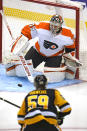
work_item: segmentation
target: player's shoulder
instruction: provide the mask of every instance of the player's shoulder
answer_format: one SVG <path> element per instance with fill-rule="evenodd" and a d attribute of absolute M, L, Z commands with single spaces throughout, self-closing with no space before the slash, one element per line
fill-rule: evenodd
<path fill-rule="evenodd" d="M 53 93 L 58 92 L 60 92 L 56 89 L 52 89 L 54 88 L 50 89 L 45 89 L 49 92 L 55 92 Z"/>
<path fill-rule="evenodd" d="M 62 31 L 65 32 L 73 32 L 73 29 L 69 27 L 65 26 L 62 26 Z"/>
<path fill-rule="evenodd" d="M 26 25 L 22 28 L 21 33 L 24 34 L 26 32 L 30 32 L 30 28 L 29 25 Z"/>
<path fill-rule="evenodd" d="M 64 26 L 63 25 L 61 34 L 67 36 L 72 36 L 74 34 L 73 30 L 69 27 Z"/>
<path fill-rule="evenodd" d="M 47 21 L 43 21 L 41 22 L 40 22 L 36 25 L 34 26 L 38 29 L 41 29 L 50 30 L 50 23 Z"/>
<path fill-rule="evenodd" d="M 51 96 L 55 96 L 54 97 L 61 95 L 60 94 L 59 90 L 55 89 L 47 89 L 47 93 Z"/>

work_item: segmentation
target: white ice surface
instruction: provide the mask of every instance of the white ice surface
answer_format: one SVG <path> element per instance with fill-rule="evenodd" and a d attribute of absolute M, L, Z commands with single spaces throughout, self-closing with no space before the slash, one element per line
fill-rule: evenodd
<path fill-rule="evenodd" d="M 87 84 L 86 82 L 84 83 L 76 84 L 71 86 L 67 86 L 59 88 L 55 88 L 59 90 L 66 99 L 67 100 L 68 100 L 71 105 L 72 109 L 72 111 L 70 115 L 66 116 L 65 120 L 64 118 L 64 123 L 61 127 L 63 128 L 63 131 L 87 131 L 87 101 L 86 103 L 87 97 Z M 0 101 L 0 131 L 18 131 L 20 127 L 17 122 L 17 113 L 19 109 L 16 107 L 5 102 L 1 100 Z M 20 106 L 23 100 L 27 93 L 19 92 L 2 92 L 4 91 L 0 92 L 0 97 L 2 97 L 9 101 L 10 101 Z"/>

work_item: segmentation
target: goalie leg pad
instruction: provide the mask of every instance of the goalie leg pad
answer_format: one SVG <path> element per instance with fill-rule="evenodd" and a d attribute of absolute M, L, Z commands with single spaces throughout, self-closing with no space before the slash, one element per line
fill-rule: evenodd
<path fill-rule="evenodd" d="M 15 64 L 11 63 L 9 63 L 5 65 L 6 73 L 7 76 L 16 76 L 15 68 Z"/>
<path fill-rule="evenodd" d="M 61 81 L 65 79 L 65 74 L 66 66 L 62 67 L 58 67 L 54 68 L 50 67 L 44 67 L 44 74 L 48 79 L 48 83 L 60 82 Z"/>
<path fill-rule="evenodd" d="M 21 61 L 20 64 L 17 66 L 16 67 L 15 71 L 16 69 L 16 75 L 20 77 L 26 77 L 26 74 L 22 64 L 21 65 Z M 29 68 L 32 74 L 34 73 L 32 62 L 31 60 L 28 60 L 26 61 Z"/>
<path fill-rule="evenodd" d="M 25 77 L 26 75 L 26 74 L 22 65 L 20 61 L 16 61 L 18 62 L 9 63 L 5 65 L 6 71 L 6 75 L 11 76 Z M 31 60 L 27 60 L 27 65 L 28 63 L 29 68 L 32 72 L 33 75 L 33 68 L 32 61 Z"/>
<path fill-rule="evenodd" d="M 65 74 L 65 78 L 68 79 L 75 79 L 76 69 L 78 68 L 74 67 L 68 67 Z"/>

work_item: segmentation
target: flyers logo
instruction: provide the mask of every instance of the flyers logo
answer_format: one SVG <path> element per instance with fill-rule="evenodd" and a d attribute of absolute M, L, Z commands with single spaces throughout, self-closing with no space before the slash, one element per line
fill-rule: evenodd
<path fill-rule="evenodd" d="M 44 41 L 44 46 L 46 49 L 51 48 L 49 49 L 54 50 L 58 48 L 58 45 L 52 42 L 45 40 Z"/>

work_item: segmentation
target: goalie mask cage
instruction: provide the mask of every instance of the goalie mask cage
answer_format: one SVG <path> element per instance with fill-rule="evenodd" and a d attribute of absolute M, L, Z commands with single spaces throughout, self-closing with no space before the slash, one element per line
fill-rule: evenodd
<path fill-rule="evenodd" d="M 59 13 L 63 17 L 65 26 L 70 27 L 73 31 L 75 33 L 76 43 L 76 58 L 81 60 L 82 64 L 83 62 L 83 67 L 81 67 L 78 71 L 77 69 L 76 78 L 80 78 L 85 80 L 87 77 L 82 78 L 85 76 L 85 72 L 87 69 L 87 64 L 86 60 L 87 56 L 87 50 L 86 43 L 85 39 L 82 38 L 81 40 L 80 36 L 84 33 L 83 37 L 85 35 L 83 27 L 84 23 L 81 19 L 80 12 L 81 14 L 80 8 L 76 6 L 69 5 L 61 3 L 56 3 L 55 0 L 44 1 L 40 0 L 0 0 L 0 9 L 1 13 L 3 10 L 4 16 L 3 14 L 1 15 L 0 13 L 0 62 L 4 63 L 8 63 L 12 57 L 10 51 L 11 46 L 10 46 L 14 40 L 15 39 L 19 36 L 22 28 L 26 25 L 31 24 L 35 22 L 44 21 L 49 21 L 52 15 Z"/>

